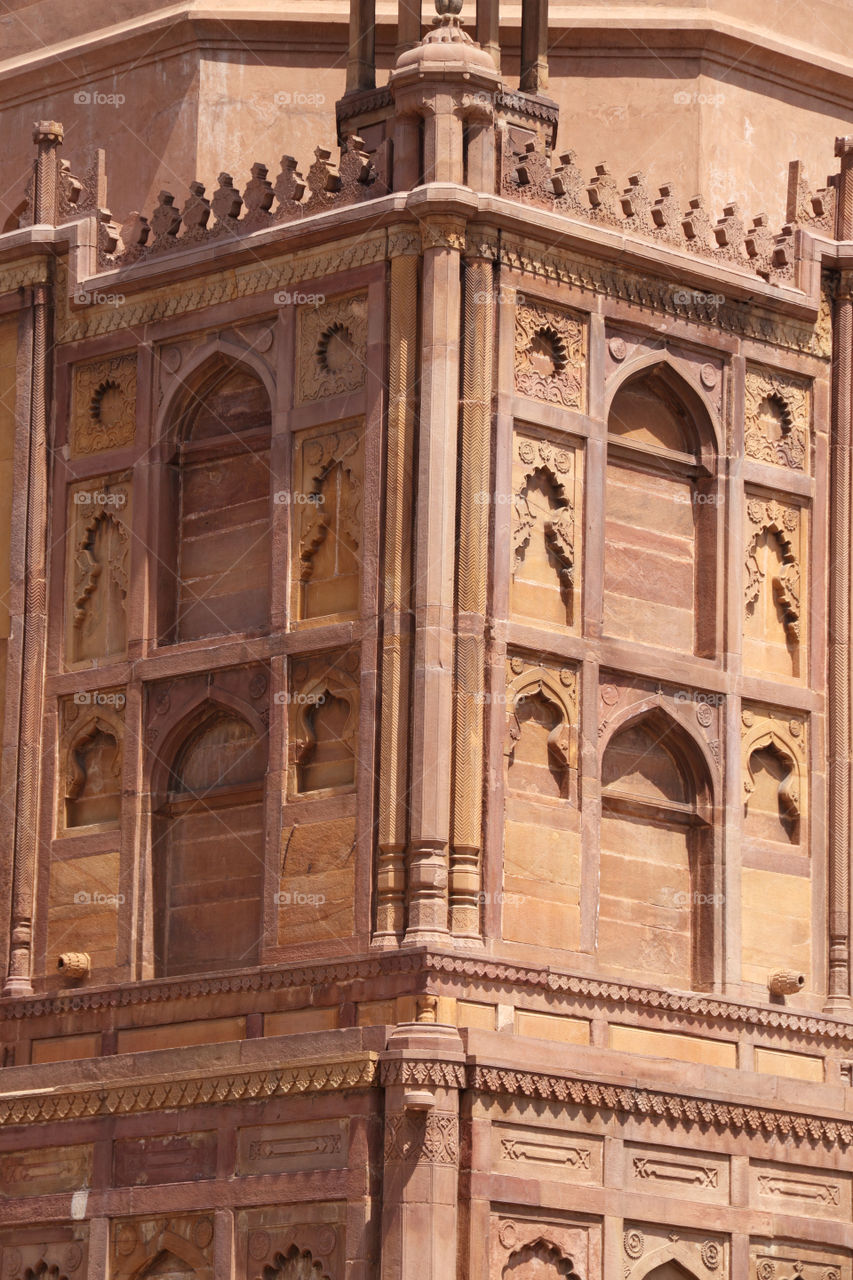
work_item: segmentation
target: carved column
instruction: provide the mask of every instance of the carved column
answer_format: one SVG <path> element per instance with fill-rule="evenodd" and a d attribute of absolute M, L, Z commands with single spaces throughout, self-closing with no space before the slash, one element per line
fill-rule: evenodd
<path fill-rule="evenodd" d="M 457 1237 L 459 1154 L 459 1093 L 466 1080 L 462 1042 L 455 1027 L 415 1023 L 399 1025 L 389 1038 L 382 1065 L 382 1081 L 385 1088 L 385 1133 L 382 1205 L 382 1246 L 381 1280 L 444 1280 L 457 1275 Z"/>
<path fill-rule="evenodd" d="M 423 222 L 423 273 L 421 390 L 414 573 L 415 641 L 411 726 L 410 842 L 408 855 L 409 911 L 406 941 L 415 944 L 443 939 L 448 929 L 448 846 L 450 834 L 450 760 L 453 722 L 454 560 L 459 354 L 461 252 L 465 244 L 464 224 L 450 220 Z"/>
<path fill-rule="evenodd" d="M 548 68 L 548 0 L 522 0 L 521 55 L 521 75 L 519 87 L 522 91 L 537 94 L 546 91 L 549 83 Z"/>
<path fill-rule="evenodd" d="M 349 44 L 347 66 L 346 91 L 351 92 L 375 87 L 375 0 L 350 0 Z"/>
<path fill-rule="evenodd" d="M 49 358 L 48 354 L 50 291 L 47 284 L 35 284 L 32 295 L 31 371 L 26 492 L 25 545 L 23 551 L 24 588 L 19 731 L 13 847 L 14 853 L 9 967 L 4 996 L 32 995 L 31 970 L 32 920 L 38 838 L 37 834 L 41 765 L 41 737 L 46 624 L 47 472 L 47 408 L 49 401 Z M 38 124 L 33 135 L 38 147 L 35 177 L 34 222 L 55 224 L 59 175 L 58 149 L 62 141 L 62 127 L 52 121 Z"/>
<path fill-rule="evenodd" d="M 489 522 L 492 492 L 490 458 L 495 306 L 493 299 L 491 261 L 475 256 L 466 263 L 465 314 L 463 341 L 463 394 L 461 419 L 460 492 L 457 567 L 457 623 L 455 671 L 452 846 L 450 880 L 451 931 L 456 935 L 480 937 L 479 895 L 481 886 L 480 858 L 484 767 L 485 640 L 487 605 Z"/>
<path fill-rule="evenodd" d="M 829 803 L 828 828 L 828 927 L 829 939 L 827 1012 L 850 1007 L 850 948 L 849 944 L 850 842 L 851 697 L 850 642 L 851 545 L 851 436 L 853 432 L 853 273 L 842 272 L 834 314 L 833 355 L 833 415 L 830 456 L 830 547 L 828 689 L 828 767 Z M 836 139 L 836 154 L 841 157 L 837 233 L 840 240 L 853 239 L 853 137 Z"/>
<path fill-rule="evenodd" d="M 422 0 L 398 0 L 398 37 L 396 51 L 397 56 L 408 49 L 419 43 L 421 37 L 422 9 Z"/>
<path fill-rule="evenodd" d="M 499 25 L 499 0 L 477 0 L 476 13 L 476 39 L 480 46 L 491 55 L 499 71 L 501 66 L 500 34 Z"/>
<path fill-rule="evenodd" d="M 405 855 L 408 807 L 408 751 L 412 630 L 411 585 L 412 478 L 414 449 L 419 259 L 420 244 L 415 231 L 403 228 L 390 236 L 398 251 L 390 262 L 390 328 L 388 398 L 388 438 L 385 525 L 385 544 L 382 658 L 377 905 L 375 944 L 395 946 L 405 927 Z"/>

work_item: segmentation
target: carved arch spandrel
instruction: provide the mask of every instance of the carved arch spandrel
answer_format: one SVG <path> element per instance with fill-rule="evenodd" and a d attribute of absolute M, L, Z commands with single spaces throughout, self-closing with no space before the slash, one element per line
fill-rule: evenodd
<path fill-rule="evenodd" d="M 512 1252 L 502 1270 L 501 1280 L 583 1280 L 575 1267 L 573 1259 L 547 1237 L 542 1237 Z"/>
<path fill-rule="evenodd" d="M 271 1263 L 265 1266 L 256 1280 L 331 1280 L 320 1260 L 314 1258 L 310 1250 L 300 1250 L 297 1244 L 293 1244 L 285 1253 L 277 1253 Z"/>
<path fill-rule="evenodd" d="M 800 471 L 807 470 L 811 411 L 810 385 L 807 380 L 786 372 L 758 366 L 748 366 L 745 379 L 744 444 L 746 457 Z"/>
<path fill-rule="evenodd" d="M 519 295 L 516 308 L 515 341 L 515 386 L 519 394 L 538 400 L 572 409 L 583 410 L 585 402 L 586 358 L 586 327 L 582 316 Z"/>
<path fill-rule="evenodd" d="M 778 788 L 778 805 L 780 822 L 791 829 L 791 841 L 796 844 L 802 841 L 801 825 L 808 813 L 808 724 L 805 716 L 745 703 L 742 712 L 742 766 L 745 810 L 749 811 L 750 800 L 756 789 L 756 758 L 759 753 L 769 750 L 777 757 L 785 771 Z"/>

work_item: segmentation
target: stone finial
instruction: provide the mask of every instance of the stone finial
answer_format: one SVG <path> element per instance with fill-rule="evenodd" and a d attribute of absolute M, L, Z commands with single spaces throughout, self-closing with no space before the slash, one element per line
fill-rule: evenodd
<path fill-rule="evenodd" d="M 158 204 L 151 218 L 151 228 L 154 234 L 155 241 L 167 237 L 176 237 L 181 224 L 181 214 L 174 206 L 174 195 L 162 189 L 158 196 Z"/>
<path fill-rule="evenodd" d="M 682 226 L 689 248 L 698 252 L 708 252 L 711 246 L 712 234 L 711 220 L 705 207 L 704 200 L 700 194 L 690 199 L 689 208 L 682 220 Z"/>
<path fill-rule="evenodd" d="M 642 171 L 629 175 L 629 185 L 622 194 L 621 201 L 622 209 L 626 219 L 632 220 L 631 225 L 635 226 L 642 231 L 648 227 L 651 215 L 651 199 L 648 189 L 645 176 Z"/>
<path fill-rule="evenodd" d="M 557 206 L 560 210 L 583 216 L 588 212 L 588 204 L 586 198 L 587 183 L 577 162 L 577 154 L 571 150 L 559 156 L 560 163 L 551 178 Z"/>
<path fill-rule="evenodd" d="M 723 217 L 719 219 L 713 230 L 716 241 L 722 256 L 734 260 L 740 260 L 742 256 L 742 250 L 746 232 L 743 221 L 740 216 L 737 204 L 731 203 L 724 206 Z"/>
<path fill-rule="evenodd" d="M 306 184 L 298 168 L 296 159 L 289 155 L 282 155 L 280 163 L 280 171 L 274 186 L 274 192 L 277 202 L 275 217 L 277 221 L 283 221 L 301 214 L 302 208 L 300 203 L 305 192 Z"/>
<path fill-rule="evenodd" d="M 198 236 L 204 231 L 210 218 L 211 210 L 210 202 L 204 197 L 205 189 L 204 185 L 194 180 L 190 185 L 190 194 L 181 211 L 181 220 L 183 224 L 184 236 Z"/>
<path fill-rule="evenodd" d="M 64 134 L 64 128 L 62 123 L 54 121 L 39 121 L 34 124 L 33 141 L 37 144 L 45 142 L 57 145 L 62 145 Z"/>
<path fill-rule="evenodd" d="M 659 238 L 674 244 L 681 244 L 682 239 L 681 216 L 681 203 L 676 193 L 674 183 L 665 181 L 659 188 L 659 197 L 654 203 L 651 209 L 651 214 L 656 234 Z"/>
<path fill-rule="evenodd" d="M 147 218 L 137 211 L 133 211 L 122 225 L 120 231 L 120 237 L 122 257 L 126 260 L 134 260 L 140 256 L 148 240 L 151 228 Z"/>
<path fill-rule="evenodd" d="M 618 226 L 622 221 L 622 213 L 620 195 L 616 182 L 604 163 L 596 165 L 596 176 L 588 183 L 587 192 L 589 202 L 592 207 L 591 216 L 595 220 Z"/>
<path fill-rule="evenodd" d="M 274 199 L 274 191 L 272 185 L 268 180 L 268 168 L 260 163 L 255 163 L 251 170 L 251 178 L 242 195 L 243 203 L 246 209 L 247 218 L 256 217 L 268 214 Z"/>
<path fill-rule="evenodd" d="M 214 215 L 219 222 L 227 225 L 234 222 L 239 218 L 243 203 L 242 199 L 238 191 L 233 187 L 233 178 L 229 173 L 221 172 L 218 178 L 218 187 L 212 198 L 211 205 Z"/>

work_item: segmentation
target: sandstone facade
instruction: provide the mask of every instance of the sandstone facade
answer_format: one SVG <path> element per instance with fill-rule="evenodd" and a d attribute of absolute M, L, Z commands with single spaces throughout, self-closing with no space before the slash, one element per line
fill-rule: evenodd
<path fill-rule="evenodd" d="M 784 220 L 691 196 L 634 168 L 624 180 L 561 145 L 565 123 L 584 114 L 554 70 L 547 3 L 523 0 L 520 32 L 500 26 L 497 0 L 480 0 L 468 34 L 448 0 L 425 30 L 408 0 L 389 14 L 352 0 L 345 81 L 312 156 L 152 191 L 150 169 L 101 150 L 78 165 L 71 124 L 40 120 L 30 172 L 0 240 L 0 511 L 3 882 L 0 1114 L 0 1276 L 76 1280 L 557 1280 L 853 1280 L 853 1019 L 850 960 L 853 139 L 811 129 L 804 153 L 834 167 L 819 187 L 792 161 Z M 788 33 L 784 66 L 810 57 L 816 76 L 808 106 L 853 84 Z"/>

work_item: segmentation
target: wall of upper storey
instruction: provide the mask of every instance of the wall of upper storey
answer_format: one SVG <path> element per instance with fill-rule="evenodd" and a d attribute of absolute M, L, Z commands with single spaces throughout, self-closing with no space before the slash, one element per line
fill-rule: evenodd
<path fill-rule="evenodd" d="M 82 12 L 48 1 L 11 8 L 3 20 L 3 58 L 0 62 L 0 126 L 4 139 L 0 224 L 4 228 L 21 202 L 31 162 L 30 133 L 34 118 L 59 118 L 66 126 L 65 154 L 79 173 L 96 147 L 110 151 L 110 207 L 120 222 L 132 211 L 153 206 L 159 189 L 180 190 L 196 178 L 212 190 L 222 169 L 233 173 L 240 187 L 254 160 L 275 167 L 283 151 L 295 155 L 304 172 L 317 146 L 334 146 L 334 103 L 344 90 L 349 0 L 301 0 L 285 13 L 256 3 L 185 6 L 88 4 Z M 853 121 L 853 61 L 840 52 L 851 46 L 853 14 L 836 4 L 790 5 L 781 15 L 773 5 L 702 4 L 608 5 L 606 14 L 591 0 L 585 4 L 551 3 L 551 94 L 561 105 L 558 150 L 575 149 L 586 173 L 604 159 L 622 185 L 639 168 L 654 186 L 672 180 L 686 199 L 701 190 L 716 213 L 732 198 L 749 214 L 765 211 L 776 224 L 783 217 L 787 161 L 800 157 L 816 182 L 830 169 L 833 139 Z M 502 4 L 503 72 L 510 86 L 517 84 L 520 4 Z M 377 50 L 380 84 L 393 62 L 396 0 L 379 0 Z M 465 17 L 473 24 L 475 0 L 468 0 Z M 430 20 L 433 6 L 424 0 L 425 19 Z"/>

